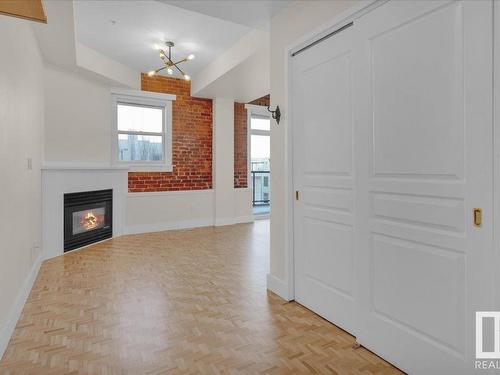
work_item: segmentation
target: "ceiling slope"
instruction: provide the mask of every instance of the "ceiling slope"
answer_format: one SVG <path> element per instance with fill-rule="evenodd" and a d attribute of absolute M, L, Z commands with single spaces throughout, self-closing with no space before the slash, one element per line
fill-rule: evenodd
<path fill-rule="evenodd" d="M 72 71 L 75 71 L 93 78 L 113 85 L 122 86 L 133 88 L 140 88 L 140 72 L 130 68 L 77 42 L 75 35 L 73 5 L 73 1 L 45 1 L 44 6 L 49 20 L 48 24 L 32 24 L 44 61 L 56 66 Z"/>
<path fill-rule="evenodd" d="M 193 79 L 192 90 L 192 95 L 209 98 L 221 97 L 228 98 L 232 98 L 239 102 L 248 102 L 254 99 L 268 94 L 270 89 L 270 78 L 269 74 L 270 68 L 270 56 L 269 33 L 258 30 L 254 30 L 242 38 L 234 45 L 210 64 Z"/>
<path fill-rule="evenodd" d="M 218 0 L 158 0 L 164 3 L 225 20 L 256 29 L 265 30 L 269 30 L 270 22 L 271 18 L 283 9 L 291 4 L 294 1 L 286 0 L 240 0 L 236 1 Z"/>

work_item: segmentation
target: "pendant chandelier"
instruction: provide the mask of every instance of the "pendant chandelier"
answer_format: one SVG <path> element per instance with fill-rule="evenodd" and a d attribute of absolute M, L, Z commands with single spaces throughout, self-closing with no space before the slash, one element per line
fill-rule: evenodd
<path fill-rule="evenodd" d="M 194 59 L 195 55 L 191 54 L 185 58 L 175 62 L 172 59 L 172 49 L 174 46 L 174 42 L 169 41 L 164 43 L 168 49 L 168 53 L 160 47 L 159 50 L 160 58 L 163 62 L 164 66 L 155 70 L 151 70 L 146 74 L 151 77 L 157 74 L 161 71 L 166 69 L 168 75 L 173 75 L 175 69 L 180 73 L 185 80 L 190 80 L 190 76 L 185 73 L 178 65 L 180 64 Z"/>

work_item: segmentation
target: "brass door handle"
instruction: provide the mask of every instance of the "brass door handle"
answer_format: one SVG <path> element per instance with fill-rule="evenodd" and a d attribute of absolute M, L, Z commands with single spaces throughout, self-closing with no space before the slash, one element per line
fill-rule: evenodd
<path fill-rule="evenodd" d="M 480 208 L 474 208 L 473 211 L 473 218 L 474 226 L 479 227 L 481 227 L 482 223 L 482 209 Z"/>

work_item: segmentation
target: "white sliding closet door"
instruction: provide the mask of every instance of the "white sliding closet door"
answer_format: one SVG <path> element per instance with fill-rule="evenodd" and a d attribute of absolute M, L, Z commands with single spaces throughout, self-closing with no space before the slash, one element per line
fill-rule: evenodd
<path fill-rule="evenodd" d="M 358 192 L 359 225 L 362 239 L 358 261 L 360 300 L 358 341 L 411 374 L 472 374 L 474 366 L 475 334 L 475 311 L 491 308 L 492 193 L 492 2 L 478 1 L 392 1 L 367 14 L 356 25 L 356 86 L 357 120 L 362 127 L 359 161 Z M 473 211 L 475 207 L 483 209 L 483 223 L 480 228 L 473 225 Z"/>
<path fill-rule="evenodd" d="M 354 251 L 353 244 L 354 210 L 353 127 L 351 77 L 351 30 L 348 29 L 293 58 L 293 82 L 294 166 L 294 182 L 301 195 L 295 207 L 295 297 L 297 301 L 348 331 L 354 331 Z"/>
<path fill-rule="evenodd" d="M 294 184 L 300 195 L 294 210 L 295 289 L 297 301 L 355 335 L 360 343 L 410 374 L 435 375 L 474 374 L 475 344 L 475 311 L 492 310 L 492 222 L 493 192 L 492 53 L 492 1 L 416 1 L 390 1 L 355 20 L 353 26 L 293 57 L 292 100 Z M 473 208 L 482 208 L 482 225 L 474 226 Z"/>

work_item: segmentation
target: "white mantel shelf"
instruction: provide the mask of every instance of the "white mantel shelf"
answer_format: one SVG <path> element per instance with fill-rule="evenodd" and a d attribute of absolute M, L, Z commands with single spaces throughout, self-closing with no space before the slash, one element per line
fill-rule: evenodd
<path fill-rule="evenodd" d="M 93 164 L 71 163 L 54 163 L 44 163 L 41 168 L 43 170 L 58 170 L 62 171 L 65 170 L 128 170 L 131 169 L 127 166 L 115 166 L 107 164 Z"/>

